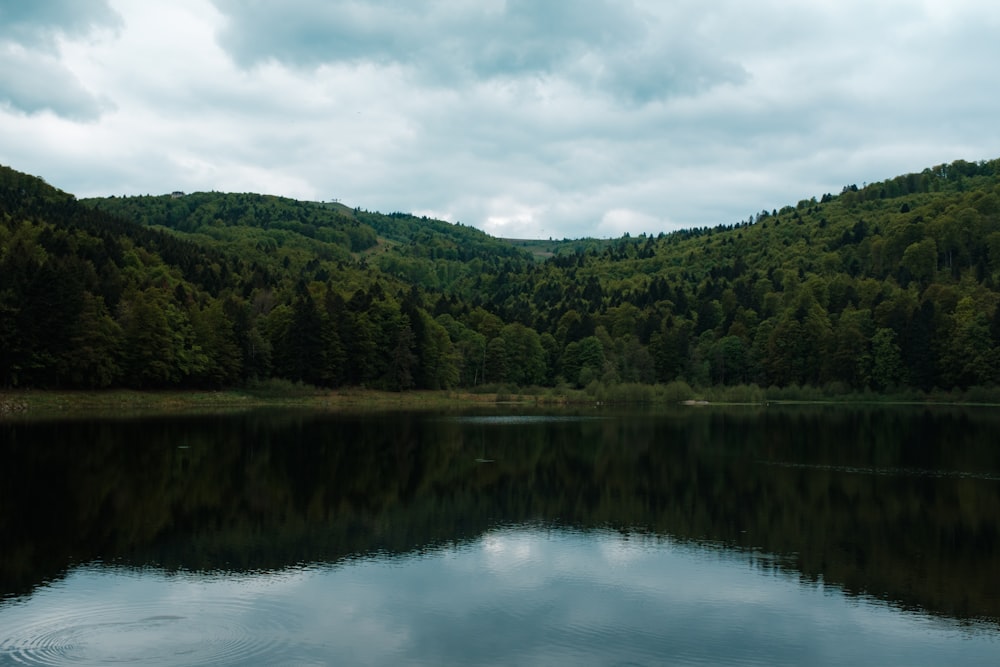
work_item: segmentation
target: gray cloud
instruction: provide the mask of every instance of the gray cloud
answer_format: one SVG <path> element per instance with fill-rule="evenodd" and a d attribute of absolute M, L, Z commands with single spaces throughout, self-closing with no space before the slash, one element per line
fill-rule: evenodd
<path fill-rule="evenodd" d="M 107 0 L 48 0 L 36 1 L 14 0 L 0 0 L 0 39 L 14 41 L 27 47 L 50 46 L 55 36 L 61 34 L 72 36 L 83 35 L 98 27 L 118 27 L 120 18 L 109 6 Z"/>
<path fill-rule="evenodd" d="M 972 160 L 1000 157 L 1000 128 L 995 121 L 1000 4 L 979 0 L 913 5 L 905 0 L 854 1 L 628 0 L 527 0 L 327 1 L 173 0 L 169 3 L 120 2 L 118 20 L 104 3 L 12 3 L 0 0 L 9 21 L 0 21 L 0 120 L 7 131 L 0 161 L 39 175 L 80 196 L 202 190 L 257 191 L 303 198 L 334 198 L 368 209 L 435 215 L 507 236 L 612 236 L 732 223 L 760 211 L 960 158 Z M 40 4 L 49 14 L 25 14 Z"/>
<path fill-rule="evenodd" d="M 687 38 L 690 26 L 680 21 L 667 25 L 630 4 L 599 0 L 579 0 L 575 3 L 510 0 L 495 2 L 437 2 L 426 6 L 419 3 L 295 0 L 278 4 L 246 3 L 235 0 L 212 0 L 229 21 L 220 35 L 220 44 L 245 68 L 272 60 L 296 67 L 313 67 L 330 63 L 369 63 L 410 69 L 418 80 L 448 87 L 462 87 L 473 81 L 528 78 L 565 80 L 576 86 L 641 103 L 687 94 L 723 83 L 739 83 L 748 76 L 739 65 L 699 49 Z"/>
<path fill-rule="evenodd" d="M 93 120 L 107 106 L 83 87 L 77 78 L 56 59 L 43 53 L 33 53 L 0 44 L 0 104 L 6 104 L 25 113 L 36 113 L 49 110 L 58 115 L 75 120 Z"/>
<path fill-rule="evenodd" d="M 0 103 L 22 112 L 31 114 L 48 110 L 58 115 L 75 120 L 92 120 L 110 105 L 85 89 L 79 80 L 58 57 L 57 37 L 81 37 L 100 27 L 119 27 L 119 17 L 110 8 L 105 0 L 47 0 L 43 2 L 25 2 L 21 0 L 0 0 Z"/>

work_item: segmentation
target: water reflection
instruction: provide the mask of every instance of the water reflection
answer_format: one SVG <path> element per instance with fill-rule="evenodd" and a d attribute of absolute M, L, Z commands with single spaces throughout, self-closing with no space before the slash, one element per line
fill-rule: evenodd
<path fill-rule="evenodd" d="M 0 628 L 13 618 L 11 610 L 66 596 L 79 580 L 86 591 L 151 586 L 139 599 L 157 601 L 99 627 L 139 639 L 166 633 L 184 636 L 211 625 L 203 616 L 162 601 L 196 594 L 219 622 L 244 616 L 231 604 L 249 601 L 248 616 L 264 603 L 252 593 L 258 585 L 285 591 L 291 581 L 310 581 L 301 593 L 266 611 L 277 623 L 271 642 L 288 635 L 310 643 L 296 628 L 312 615 L 340 613 L 343 599 L 357 623 L 390 623 L 369 606 L 392 594 L 380 581 L 413 595 L 394 622 L 405 637 L 410 614 L 428 618 L 420 637 L 481 635 L 466 651 L 509 641 L 516 627 L 522 654 L 503 653 L 500 662 L 542 659 L 527 646 L 562 647 L 559 659 L 573 660 L 572 645 L 629 646 L 634 650 L 602 654 L 607 658 L 650 657 L 682 642 L 716 641 L 725 632 L 754 642 L 757 622 L 778 623 L 769 638 L 793 652 L 822 649 L 824 637 L 801 640 L 789 632 L 861 633 L 837 615 L 866 614 L 875 635 L 899 623 L 910 632 L 957 633 L 955 620 L 992 638 L 1000 618 L 1000 583 L 995 578 L 1000 490 L 1000 451 L 994 445 L 999 419 L 990 412 L 915 409 L 861 410 L 797 408 L 579 414 L 343 415 L 285 412 L 219 417 L 0 424 L 5 465 L 0 473 L 0 595 L 8 598 Z M 236 655 L 240 625 L 216 632 Z M 434 654 L 447 662 L 492 662 L 485 651 L 474 660 Z M 51 626 L 53 640 L 73 627 L 65 618 Z M 332 576 L 327 599 L 308 600 Z M 430 655 L 405 641 L 402 655 Z M 786 659 L 759 646 L 772 662 Z M 366 634 L 357 626 L 344 643 Z M 805 619 L 790 623 L 789 608 Z M 101 619 L 95 608 L 81 616 Z"/>
<path fill-rule="evenodd" d="M 145 665 L 170 664 L 574 664 L 785 665 L 816 664 L 994 665 L 997 655 L 997 639 L 987 628 L 960 627 L 928 615 L 889 613 L 883 603 L 867 598 L 847 598 L 822 585 L 804 585 L 791 573 L 749 560 L 730 550 L 613 533 L 524 526 L 492 530 L 468 544 L 390 558 L 355 559 L 262 573 L 201 575 L 110 567 L 79 567 L 57 583 L 41 587 L 21 609 L 0 608 L 5 637 L 0 640 L 0 663 L 102 665 L 117 662 Z"/>

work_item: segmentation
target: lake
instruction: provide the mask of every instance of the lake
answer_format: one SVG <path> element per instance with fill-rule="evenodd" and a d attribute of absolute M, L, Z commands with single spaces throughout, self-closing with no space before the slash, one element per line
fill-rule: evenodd
<path fill-rule="evenodd" d="M 452 412 L 346 414 L 267 409 L 243 414 L 0 422 L 0 665 L 221 665 L 225 664 L 700 665 L 997 665 L 1000 657 L 1000 412 L 987 408 L 772 406 L 652 410 L 495 408 Z"/>

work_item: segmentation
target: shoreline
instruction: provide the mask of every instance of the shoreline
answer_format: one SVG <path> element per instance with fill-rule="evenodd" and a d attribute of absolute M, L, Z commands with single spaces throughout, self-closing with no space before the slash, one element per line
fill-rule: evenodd
<path fill-rule="evenodd" d="M 904 397 L 876 396 L 810 399 L 770 398 L 761 395 L 759 400 L 730 400 L 700 397 L 670 400 L 617 400 L 592 396 L 581 390 L 565 393 L 548 390 L 474 392 L 457 390 L 417 390 L 398 392 L 356 388 L 329 390 L 306 387 L 206 390 L 80 390 L 0 389 L 0 422 L 21 419 L 77 418 L 90 416 L 123 418 L 160 415 L 226 413 L 268 408 L 313 410 L 334 412 L 453 409 L 500 406 L 548 408 L 638 406 L 684 409 L 714 407 L 754 407 L 762 409 L 785 406 L 918 407 L 997 407 L 997 403 L 957 399 L 953 396 L 927 397 L 923 400 L 908 400 Z"/>
<path fill-rule="evenodd" d="M 149 414 L 165 414 L 238 411 L 265 408 L 283 408 L 338 411 L 359 409 L 370 410 L 455 408 L 491 405 L 559 405 L 568 402 L 557 397 L 518 395 L 479 394 L 445 390 L 397 392 L 360 389 L 326 390 L 304 388 L 280 392 L 233 389 L 180 391 L 176 390 L 51 390 L 29 389 L 0 390 L 0 420 L 15 418 L 79 417 L 92 414 L 127 417 Z"/>

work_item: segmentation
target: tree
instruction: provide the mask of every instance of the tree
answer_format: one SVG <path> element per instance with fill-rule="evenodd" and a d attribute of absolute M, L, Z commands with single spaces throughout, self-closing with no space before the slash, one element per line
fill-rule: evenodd
<path fill-rule="evenodd" d="M 519 323 L 507 324 L 501 331 L 500 336 L 503 342 L 504 353 L 506 357 L 504 381 L 523 386 L 540 384 L 544 381 L 546 373 L 545 358 L 545 353 L 542 347 L 539 335 L 533 330 Z"/>
<path fill-rule="evenodd" d="M 343 383 L 346 375 L 347 350 L 344 341 L 344 330 L 347 313 L 346 303 L 330 282 L 326 283 L 324 295 L 322 315 L 324 324 L 323 329 L 324 334 L 325 366 L 326 383 L 333 386 L 338 386 Z"/>
<path fill-rule="evenodd" d="M 909 371 L 910 381 L 917 387 L 927 392 L 938 384 L 939 377 L 937 368 L 938 356 L 936 348 L 938 312 L 933 299 L 925 298 L 920 307 L 914 313 L 911 321 L 905 331 L 905 338 L 902 345 L 905 364 Z"/>
<path fill-rule="evenodd" d="M 346 375 L 348 383 L 355 386 L 362 386 L 375 380 L 378 375 L 378 369 L 377 356 L 380 352 L 376 338 L 376 327 L 367 312 L 348 311 L 342 323 L 343 339 L 346 344 Z"/>
<path fill-rule="evenodd" d="M 168 298 L 161 290 L 150 288 L 143 291 L 132 290 L 119 304 L 118 322 L 122 331 L 124 353 L 123 358 L 123 369 L 124 381 L 129 385 L 141 388 L 160 387 L 179 382 L 182 378 L 177 340 L 167 316 Z"/>
<path fill-rule="evenodd" d="M 905 369 L 902 362 L 901 351 L 896 342 L 896 333 L 891 329 L 882 327 L 877 329 L 872 340 L 872 368 L 871 379 L 873 387 L 878 390 L 885 390 L 892 389 L 905 382 Z"/>
<path fill-rule="evenodd" d="M 676 319 L 668 315 L 663 321 L 660 331 L 652 333 L 650 341 L 650 352 L 653 358 L 657 379 L 662 382 L 669 382 L 683 375 L 686 363 L 689 357 L 690 338 L 693 327 L 689 321 L 684 319 Z"/>
<path fill-rule="evenodd" d="M 732 384 L 743 383 L 747 381 L 747 351 L 743 340 L 736 336 L 727 336 L 716 341 L 712 348 L 711 359 L 712 381 L 719 384 Z"/>
<path fill-rule="evenodd" d="M 622 382 L 652 384 L 656 380 L 655 363 L 648 347 L 642 344 L 637 336 L 632 335 L 616 339 L 615 343 L 618 362 L 618 376 Z"/>
<path fill-rule="evenodd" d="M 933 278 L 937 269 L 937 247 L 933 238 L 926 238 L 921 241 L 909 245 L 904 252 L 901 261 L 901 268 L 907 272 L 909 277 L 926 286 Z"/>
<path fill-rule="evenodd" d="M 391 350 L 391 364 L 388 376 L 383 380 L 391 390 L 402 391 L 414 387 L 413 371 L 417 364 L 418 358 L 414 352 L 415 338 L 407 317 L 403 315 L 395 334 L 395 344 Z"/>
<path fill-rule="evenodd" d="M 993 341 L 990 330 L 990 320 L 986 313 L 978 307 L 971 297 L 964 297 L 959 302 L 953 317 L 950 341 L 942 355 L 942 373 L 944 381 L 950 385 L 965 388 L 970 386 L 987 384 L 996 378 L 998 370 L 995 365 L 996 355 L 993 354 Z"/>
<path fill-rule="evenodd" d="M 233 320 L 226 316 L 224 300 L 213 300 L 204 309 L 194 309 L 191 317 L 196 339 L 208 358 L 208 362 L 200 381 L 216 387 L 232 386 L 242 376 L 242 354 L 233 325 Z"/>
<path fill-rule="evenodd" d="M 447 389 L 458 385 L 460 375 L 459 370 L 460 358 L 454 347 L 447 330 L 422 309 L 418 309 L 416 314 L 422 321 L 421 329 L 423 341 L 419 346 L 421 360 L 425 381 L 424 387 L 428 389 Z"/>
<path fill-rule="evenodd" d="M 21 350 L 22 334 L 17 324 L 21 300 L 18 294 L 11 288 L 0 289 L 0 386 L 17 386 L 19 382 L 19 370 L 21 363 Z"/>
<path fill-rule="evenodd" d="M 830 349 L 824 365 L 823 376 L 829 380 L 842 382 L 855 389 L 862 389 L 870 384 L 872 360 L 870 350 L 870 342 L 874 329 L 870 311 L 847 307 L 839 316 L 833 328 Z"/>
<path fill-rule="evenodd" d="M 603 347 L 599 339 L 595 336 L 589 336 L 579 341 L 568 344 L 565 349 L 562 364 L 563 376 L 568 382 L 581 386 L 586 386 L 592 380 L 600 378 L 604 372 L 605 357 Z"/>
<path fill-rule="evenodd" d="M 119 381 L 121 377 L 120 357 L 122 330 L 118 323 L 110 316 L 101 297 L 96 297 L 85 291 L 81 296 L 80 314 L 69 339 L 67 357 L 69 378 L 76 387 L 105 388 Z"/>
<path fill-rule="evenodd" d="M 587 336 L 593 334 L 593 323 L 589 322 L 575 309 L 569 309 L 560 318 L 554 334 L 557 340 L 564 344 L 571 342 L 578 341 Z"/>
<path fill-rule="evenodd" d="M 777 323 L 768 340 L 766 361 L 770 382 L 780 386 L 792 384 L 819 384 L 820 374 L 831 336 L 831 328 L 827 314 L 809 292 L 801 292 L 795 307 L 788 309 Z"/>
<path fill-rule="evenodd" d="M 487 342 L 485 336 L 467 327 L 449 314 L 443 314 L 436 317 L 436 322 L 446 330 L 450 339 L 453 343 L 453 353 L 458 372 L 457 384 L 467 386 L 475 386 L 481 382 L 484 370 Z"/>
<path fill-rule="evenodd" d="M 483 379 L 483 383 L 495 383 L 504 382 L 508 375 L 508 362 L 509 358 L 506 350 L 505 339 L 499 336 L 490 340 L 487 345 L 485 355 Z"/>
<path fill-rule="evenodd" d="M 66 377 L 71 374 L 69 358 L 71 337 L 81 311 L 84 290 L 80 260 L 74 257 L 62 258 L 51 256 L 29 273 L 21 296 L 22 302 L 17 314 L 16 325 L 20 332 L 21 367 L 23 375 L 37 386 L 60 386 Z"/>
<path fill-rule="evenodd" d="M 277 334 L 277 340 L 273 339 L 275 352 L 275 372 L 288 379 L 320 386 L 326 384 L 331 375 L 327 362 L 327 354 L 328 336 L 324 330 L 324 321 L 312 296 L 304 284 L 300 284 L 288 314 L 280 316 L 285 319 Z"/>

